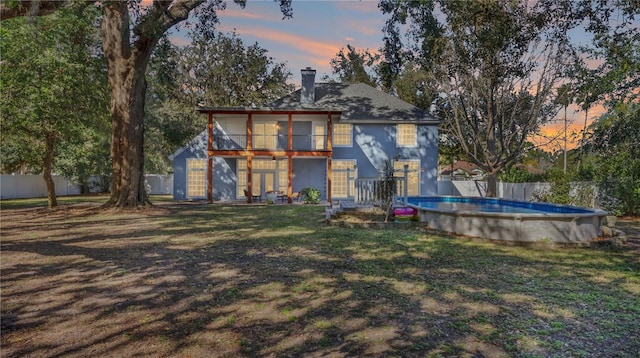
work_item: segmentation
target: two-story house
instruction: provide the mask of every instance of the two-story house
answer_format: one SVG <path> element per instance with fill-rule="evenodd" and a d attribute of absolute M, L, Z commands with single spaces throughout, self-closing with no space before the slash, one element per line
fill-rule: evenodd
<path fill-rule="evenodd" d="M 291 194 L 307 187 L 319 189 L 322 199 L 329 201 L 351 197 L 355 194 L 354 183 L 357 178 L 378 178 L 386 160 L 392 159 L 396 169 L 408 168 L 407 192 L 411 196 L 437 195 L 438 119 L 427 112 L 370 86 L 359 83 L 315 83 L 315 70 L 307 68 L 302 70 L 302 88 L 264 107 L 250 108 L 223 108 L 199 107 L 198 111 L 208 116 L 208 128 L 190 142 L 172 155 L 174 171 L 174 199 L 249 199 L 254 195 L 264 198 L 266 192 L 277 191 L 285 194 L 291 203 Z"/>

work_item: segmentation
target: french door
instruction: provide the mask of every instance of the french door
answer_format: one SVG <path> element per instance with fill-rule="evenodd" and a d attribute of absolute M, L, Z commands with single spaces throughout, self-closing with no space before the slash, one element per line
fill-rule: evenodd
<path fill-rule="evenodd" d="M 266 172 L 258 171 L 252 173 L 252 187 L 253 195 L 259 195 L 264 196 L 266 192 L 273 191 L 275 190 L 275 172 Z"/>

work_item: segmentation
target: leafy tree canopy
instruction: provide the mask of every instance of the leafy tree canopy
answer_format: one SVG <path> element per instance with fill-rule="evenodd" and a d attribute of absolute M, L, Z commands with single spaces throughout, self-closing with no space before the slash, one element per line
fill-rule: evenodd
<path fill-rule="evenodd" d="M 136 207 L 150 203 L 145 192 L 144 183 L 144 115 L 147 83 L 145 77 L 146 70 L 152 53 L 162 36 L 172 27 L 185 21 L 192 15 L 196 20 L 194 27 L 208 37 L 213 37 L 218 11 L 227 5 L 223 0 L 175 0 L 155 1 L 147 5 L 142 5 L 139 1 L 129 0 L 127 1 L 87 1 L 82 3 L 86 5 L 92 5 L 101 10 L 102 18 L 101 25 L 102 45 L 107 63 L 107 75 L 110 91 L 111 102 L 110 106 L 112 129 L 110 154 L 112 162 L 111 196 L 105 206 L 126 207 Z M 70 0 L 19 1 L 7 1 L 0 3 L 0 17 L 3 21 L 9 18 L 29 15 L 38 16 L 48 14 L 75 2 Z M 285 18 L 292 15 L 291 0 L 279 0 L 280 8 Z M 243 0 L 235 0 L 241 7 L 247 3 Z"/>
<path fill-rule="evenodd" d="M 2 54 L 0 110 L 3 130 L 2 158 L 3 171 L 27 171 L 43 174 L 47 185 L 50 206 L 55 206 L 55 190 L 51 175 L 56 169 L 71 178 L 85 182 L 91 172 L 82 170 L 79 166 L 74 170 L 66 170 L 87 156 L 87 152 L 80 150 L 91 133 L 105 134 L 104 129 L 108 122 L 106 75 L 95 28 L 99 13 L 94 9 L 79 11 L 75 9 L 64 9 L 50 16 L 39 18 L 19 18 L 4 22 L 0 30 L 0 50 Z M 57 165 L 55 158 L 64 156 L 71 166 Z"/>
<path fill-rule="evenodd" d="M 161 40 L 152 58 L 148 71 L 149 85 L 146 119 L 147 129 L 146 133 L 147 157 L 150 161 L 147 166 L 148 170 L 165 171 L 169 169 L 169 164 L 163 156 L 153 155 L 148 153 L 170 153 L 182 146 L 205 127 L 206 119 L 193 110 L 198 104 L 217 107 L 252 106 L 260 106 L 272 101 L 292 91 L 294 86 L 287 81 L 292 76 L 285 63 L 277 63 L 256 43 L 247 46 L 235 33 L 227 34 L 215 33 L 213 37 L 194 31 L 190 36 L 192 43 L 181 48 L 172 44 L 166 39 Z"/>

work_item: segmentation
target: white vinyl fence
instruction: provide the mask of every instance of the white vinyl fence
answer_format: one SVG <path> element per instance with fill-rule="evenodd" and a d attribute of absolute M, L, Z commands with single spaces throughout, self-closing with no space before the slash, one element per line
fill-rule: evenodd
<path fill-rule="evenodd" d="M 499 182 L 497 185 L 497 197 L 507 199 L 526 201 L 530 201 L 533 193 L 537 191 L 549 191 L 551 184 L 543 182 L 532 183 L 534 182 L 524 183 L 513 183 Z M 466 181 L 438 181 L 438 195 L 457 196 L 483 197 L 486 193 L 486 182 L 482 181 L 476 181 L 468 180 Z"/>
<path fill-rule="evenodd" d="M 47 197 L 47 189 L 42 175 L 0 175 L 0 199 L 32 198 Z M 172 194 L 173 186 L 173 175 L 167 175 L 147 174 L 145 178 L 146 189 L 149 194 Z M 60 176 L 53 176 L 57 196 L 77 195 L 81 194 L 81 186 Z M 97 192 L 97 188 L 92 188 L 91 192 Z"/>

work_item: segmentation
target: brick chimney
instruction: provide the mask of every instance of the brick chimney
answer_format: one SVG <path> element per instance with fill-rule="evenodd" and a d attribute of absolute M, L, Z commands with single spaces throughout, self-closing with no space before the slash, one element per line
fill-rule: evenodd
<path fill-rule="evenodd" d="M 315 87 L 314 89 L 315 82 L 315 78 L 316 70 L 309 67 L 305 67 L 307 68 L 301 70 L 302 80 L 301 95 L 300 100 L 301 104 L 313 104 L 315 101 Z"/>

